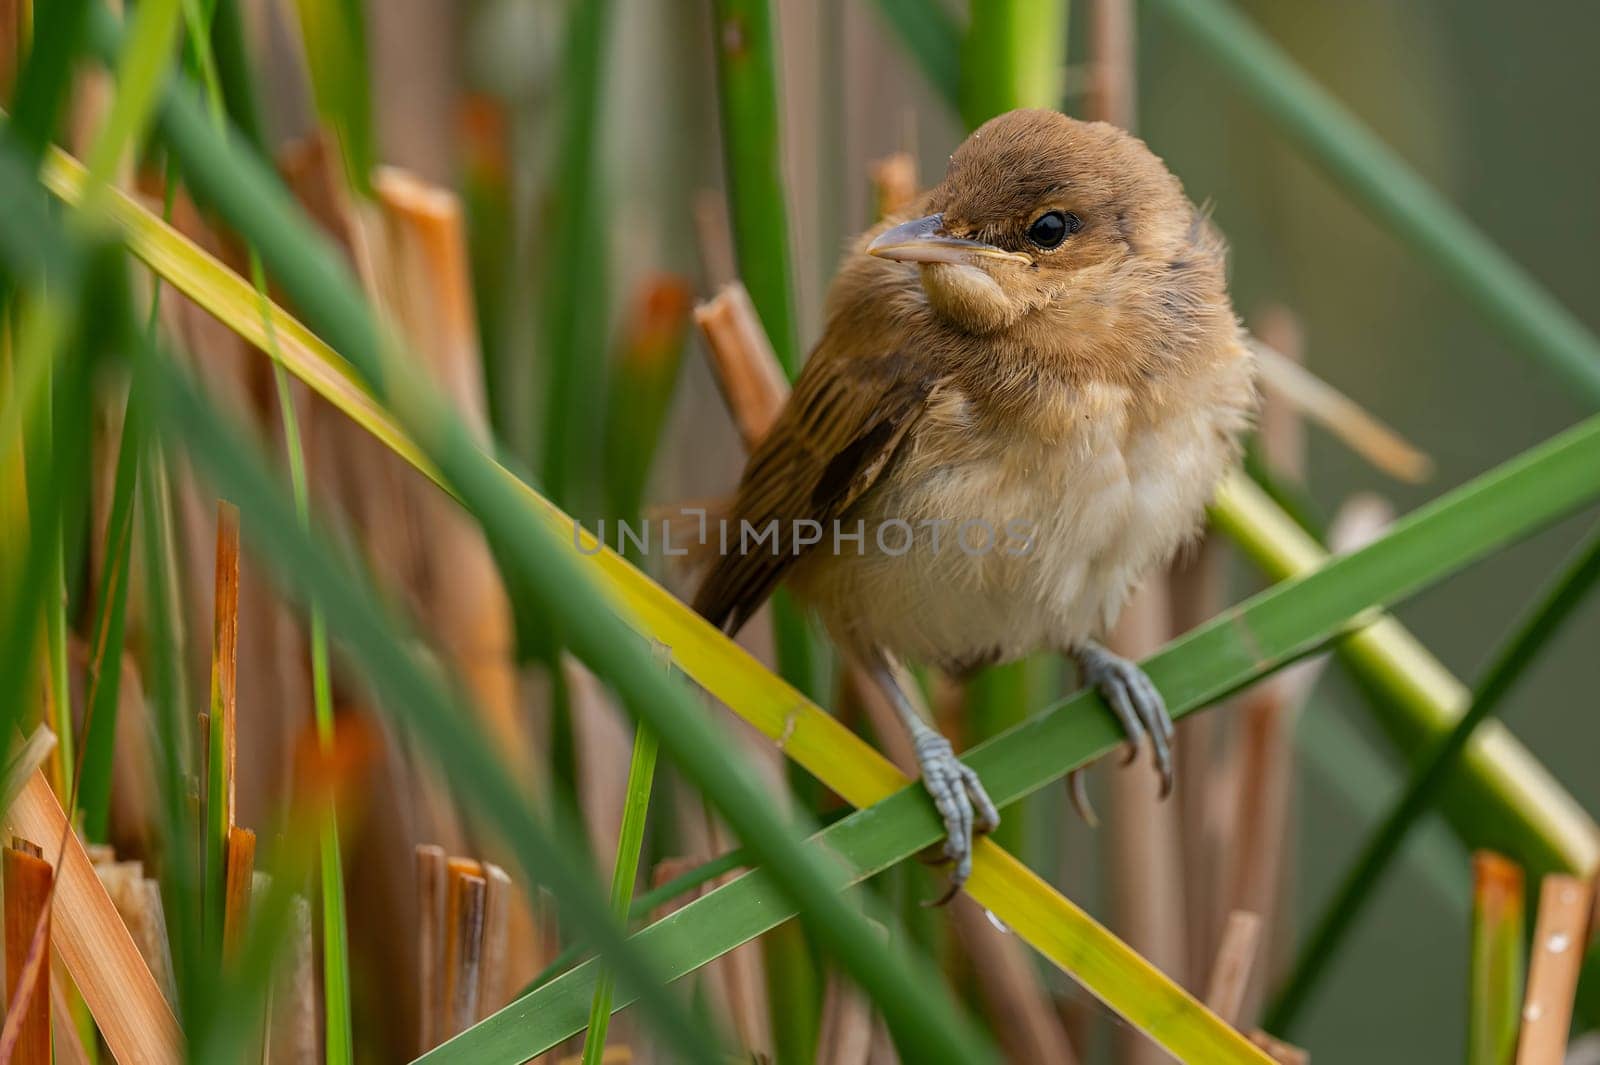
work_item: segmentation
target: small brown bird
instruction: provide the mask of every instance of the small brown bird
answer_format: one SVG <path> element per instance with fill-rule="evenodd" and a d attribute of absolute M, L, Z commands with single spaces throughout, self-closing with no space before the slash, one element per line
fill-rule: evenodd
<path fill-rule="evenodd" d="M 1213 490 L 1237 452 L 1254 403 L 1252 362 L 1226 291 L 1224 244 L 1159 158 L 1126 131 L 1041 110 L 1020 110 L 988 121 L 953 153 L 944 180 L 916 204 L 912 220 L 885 222 L 856 241 L 830 291 L 826 328 L 775 425 L 750 457 L 725 525 L 724 542 L 697 594 L 695 609 L 732 633 L 741 627 L 782 580 L 818 614 L 840 649 L 889 693 L 914 742 L 923 781 L 945 823 L 954 895 L 970 874 L 973 833 L 992 830 L 999 818 L 980 781 L 897 686 L 894 660 L 923 662 L 957 675 L 1043 650 L 1069 654 L 1119 718 L 1135 748 L 1147 738 L 1166 790 L 1171 790 L 1171 723 L 1159 693 L 1137 666 L 1098 644 L 1139 582 L 1197 532 Z"/>

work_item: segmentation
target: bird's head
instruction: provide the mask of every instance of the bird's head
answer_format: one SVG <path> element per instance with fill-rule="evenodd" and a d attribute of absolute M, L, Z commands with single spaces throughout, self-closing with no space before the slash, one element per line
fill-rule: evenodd
<path fill-rule="evenodd" d="M 929 303 L 937 313 L 965 332 L 984 334 L 1009 327 L 1035 311 L 1069 300 L 1111 300 L 1116 265 L 1141 256 L 1166 255 L 1184 239 L 1194 213 L 1178 182 L 1142 141 L 1113 126 L 1078 121 L 1051 110 L 1017 110 L 998 116 L 975 131 L 951 157 L 944 180 L 920 203 L 927 214 L 879 232 L 865 250 L 876 257 L 918 264 Z"/>

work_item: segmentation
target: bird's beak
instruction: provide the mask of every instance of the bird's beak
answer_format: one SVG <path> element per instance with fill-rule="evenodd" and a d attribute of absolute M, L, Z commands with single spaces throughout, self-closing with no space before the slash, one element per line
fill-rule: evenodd
<path fill-rule="evenodd" d="M 895 226 L 878 235 L 865 249 L 871 255 L 900 262 L 972 264 L 978 259 L 1003 260 L 1032 263 L 1028 256 L 978 241 L 952 236 L 944 232 L 942 215 L 934 214 Z"/>

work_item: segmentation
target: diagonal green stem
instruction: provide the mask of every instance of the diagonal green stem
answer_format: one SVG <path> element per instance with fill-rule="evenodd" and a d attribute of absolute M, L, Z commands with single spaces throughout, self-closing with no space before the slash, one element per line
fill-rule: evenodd
<path fill-rule="evenodd" d="M 1366 844 L 1302 948 L 1281 992 L 1265 1016 L 1266 1029 L 1285 1036 L 1289 1035 L 1305 1003 L 1337 953 L 1348 930 L 1368 902 L 1413 825 L 1429 810 L 1479 725 L 1499 710 L 1503 699 L 1600 578 L 1600 535 L 1596 535 L 1581 551 L 1498 654 L 1478 688 L 1471 705 L 1453 729 L 1421 760 L 1402 795 Z"/>

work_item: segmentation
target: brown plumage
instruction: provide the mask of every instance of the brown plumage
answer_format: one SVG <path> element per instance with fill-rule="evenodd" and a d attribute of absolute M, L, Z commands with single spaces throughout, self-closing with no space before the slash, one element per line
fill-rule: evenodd
<path fill-rule="evenodd" d="M 818 613 L 841 648 L 891 688 L 892 656 L 959 670 L 1047 649 L 1074 655 L 1137 741 L 1145 732 L 1168 781 L 1167 720 L 1158 694 L 1136 669 L 1095 644 L 1133 588 L 1195 532 L 1254 403 L 1250 360 L 1226 292 L 1223 242 L 1156 156 L 1126 132 L 1047 111 L 1017 111 L 991 119 L 954 152 L 945 179 L 916 203 L 909 220 L 894 219 L 862 236 L 847 256 L 830 293 L 826 329 L 773 429 L 751 455 L 727 520 L 727 546 L 712 562 L 694 604 L 712 622 L 736 631 L 783 580 Z M 922 759 L 924 777 L 950 828 L 956 885 L 966 876 L 970 833 L 994 820 L 980 783 L 899 697 Z M 754 541 L 776 519 L 776 540 Z"/>

